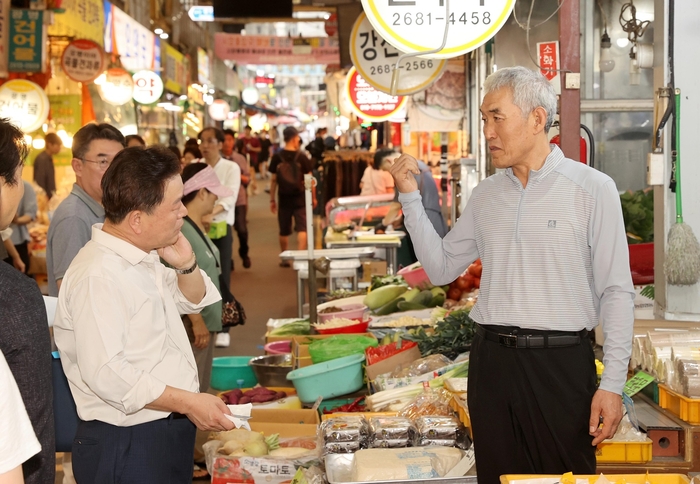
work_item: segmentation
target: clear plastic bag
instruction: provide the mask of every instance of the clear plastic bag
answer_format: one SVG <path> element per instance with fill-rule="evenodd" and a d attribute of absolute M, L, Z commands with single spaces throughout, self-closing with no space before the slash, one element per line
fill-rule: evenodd
<path fill-rule="evenodd" d="M 453 363 L 450 359 L 440 354 L 436 354 L 425 357 L 410 363 L 401 365 L 394 370 L 391 375 L 392 378 L 397 378 L 423 375 L 447 366 Z"/>
<path fill-rule="evenodd" d="M 414 420 L 420 417 L 429 416 L 453 416 L 454 413 L 450 406 L 450 401 L 452 397 L 451 393 L 443 388 L 435 389 L 426 386 L 423 392 L 418 395 L 399 412 L 398 416 L 407 418 Z"/>
<path fill-rule="evenodd" d="M 309 346 L 309 352 L 312 362 L 315 364 L 339 358 L 356 354 L 364 354 L 367 347 L 374 347 L 378 346 L 378 342 L 375 338 L 367 336 L 339 335 L 324 339 L 319 339 L 312 342 Z"/>

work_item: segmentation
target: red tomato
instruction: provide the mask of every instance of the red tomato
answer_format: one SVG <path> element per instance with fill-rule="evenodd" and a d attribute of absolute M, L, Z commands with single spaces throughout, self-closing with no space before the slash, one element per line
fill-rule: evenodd
<path fill-rule="evenodd" d="M 475 263 L 474 263 L 469 266 L 468 270 L 467 270 L 469 274 L 475 278 L 480 278 L 482 273 L 482 266 Z"/>
<path fill-rule="evenodd" d="M 476 278 L 474 281 L 474 288 L 480 288 L 480 278 Z"/>
<path fill-rule="evenodd" d="M 461 290 L 455 287 L 454 288 L 450 288 L 448 292 L 447 293 L 447 297 L 456 301 L 460 299 L 462 292 Z"/>
<path fill-rule="evenodd" d="M 468 272 L 458 278 L 458 287 L 464 292 L 470 292 L 473 288 L 473 277 Z"/>

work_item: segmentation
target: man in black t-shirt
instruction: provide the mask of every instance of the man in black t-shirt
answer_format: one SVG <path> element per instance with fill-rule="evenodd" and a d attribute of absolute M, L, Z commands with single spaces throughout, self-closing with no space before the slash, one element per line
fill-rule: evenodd
<path fill-rule="evenodd" d="M 312 172 L 312 162 L 303 152 L 299 151 L 301 144 L 301 139 L 297 130 L 292 127 L 286 127 L 283 133 L 285 145 L 283 150 L 273 156 L 270 165 L 269 170 L 272 175 L 270 190 L 270 203 L 272 213 L 277 213 L 279 226 L 279 239 L 281 251 L 287 250 L 290 236 L 293 228 L 297 232 L 298 250 L 305 250 L 307 246 L 305 199 L 303 179 L 304 175 Z M 315 186 L 312 191 L 314 208 L 317 204 Z M 281 261 L 280 266 L 289 267 L 288 261 Z M 294 227 L 291 225 L 294 220 Z"/>

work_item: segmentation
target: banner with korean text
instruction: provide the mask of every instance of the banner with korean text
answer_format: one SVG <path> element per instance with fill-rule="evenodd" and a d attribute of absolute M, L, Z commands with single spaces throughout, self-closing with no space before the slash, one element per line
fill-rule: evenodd
<path fill-rule="evenodd" d="M 304 64 L 338 64 L 340 60 L 339 40 L 331 38 L 307 38 L 303 39 L 286 37 L 260 36 L 222 33 L 215 33 L 215 52 L 217 57 L 222 60 L 231 60 L 238 63 L 247 64 L 299 65 Z"/>

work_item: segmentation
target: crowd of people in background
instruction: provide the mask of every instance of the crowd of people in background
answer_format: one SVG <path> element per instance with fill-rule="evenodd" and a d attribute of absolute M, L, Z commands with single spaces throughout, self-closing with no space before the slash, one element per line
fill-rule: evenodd
<path fill-rule="evenodd" d="M 304 207 L 304 175 L 317 168 L 329 143 L 325 129 L 320 129 L 304 153 L 300 132 L 291 127 L 284 129 L 282 144 L 277 129 L 255 133 L 248 126 L 240 133 L 209 126 L 185 143 L 182 153 L 178 147 L 148 146 L 140 135 L 124 135 L 111 124 L 87 124 L 73 137 L 71 166 L 76 180 L 69 194 L 53 209 L 47 235 L 46 257 L 49 295 L 58 298 L 59 311 L 53 328 L 63 367 L 76 399 L 81 439 L 75 439 L 73 461 L 65 460 L 62 467 L 68 483 L 74 476 L 90 482 L 112 482 L 111 473 L 127 459 L 141 459 L 152 470 L 193 468 L 171 482 L 184 482 L 207 474 L 194 463 L 201 454 L 194 450 L 194 431 L 230 428 L 219 401 L 198 402 L 207 410 L 192 409 L 198 391 L 207 392 L 215 346 L 230 346 L 230 334 L 222 325 L 228 304 L 235 300 L 229 286 L 235 265 L 234 240 L 238 240 L 237 254 L 244 269 L 252 268 L 247 220 L 249 196 L 261 193 L 256 181 L 265 182 L 272 212 L 278 217 L 280 249 L 287 250 L 291 233 L 298 232 L 298 249 L 306 248 L 306 223 Z M 55 466 L 50 344 L 46 310 L 37 284 L 20 273 L 30 273 L 29 227 L 38 213 L 36 187 L 50 199 L 57 195 L 54 159 L 64 145 L 55 133 L 45 135 L 45 149 L 34 159 L 34 184 L 21 179 L 22 166 L 29 151 L 22 132 L 5 120 L 0 120 L 0 259 L 0 292 L 4 321 L 0 328 L 0 430 L 23 444 L 9 454 L 7 441 L 0 436 L 0 467 L 30 483 L 54 482 Z M 146 425 L 147 445 L 139 444 L 122 456 L 113 453 L 114 439 L 135 439 L 123 431 Z M 137 318 L 162 326 L 162 338 L 143 332 L 132 333 L 125 323 Z M 155 444 L 175 436 L 186 443 L 176 451 Z M 174 367 L 147 364 L 147 354 L 156 354 Z M 169 414 L 182 417 L 187 423 L 163 426 L 162 419 Z M 142 471 L 129 482 L 147 482 L 152 473 Z M 123 356 L 141 353 L 145 356 L 140 363 Z M 189 341 L 191 357 L 177 341 Z M 164 392 L 154 381 L 168 381 Z M 108 305 L 109 323 L 102 316 Z M 190 381 L 195 369 L 199 380 Z M 116 408 L 106 401 L 122 402 Z"/>

